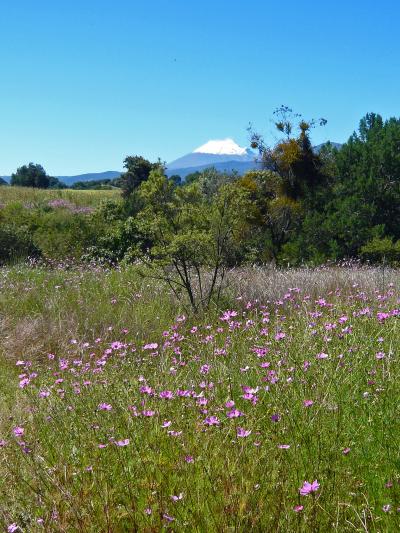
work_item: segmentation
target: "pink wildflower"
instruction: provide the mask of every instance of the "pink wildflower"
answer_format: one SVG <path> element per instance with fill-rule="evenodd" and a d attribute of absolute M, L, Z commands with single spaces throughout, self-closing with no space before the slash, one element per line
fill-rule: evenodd
<path fill-rule="evenodd" d="M 201 374 L 205 374 L 204 375 L 209 373 L 211 367 L 209 365 L 205 364 L 201 366 L 200 371 Z"/>
<path fill-rule="evenodd" d="M 30 379 L 28 378 L 24 378 L 20 380 L 19 385 L 20 388 L 24 388 L 30 383 Z"/>
<path fill-rule="evenodd" d="M 245 438 L 249 436 L 251 434 L 251 430 L 245 430 L 244 428 L 238 427 L 237 430 L 237 437 L 241 438 Z"/>
<path fill-rule="evenodd" d="M 159 397 L 163 399 L 172 399 L 174 397 L 172 391 L 166 390 L 159 393 Z"/>
<path fill-rule="evenodd" d="M 144 385 L 139 389 L 141 393 L 148 394 L 150 395 L 154 393 L 153 392 L 152 388 L 146 385 Z"/>
<path fill-rule="evenodd" d="M 232 318 L 237 316 L 237 312 L 232 310 L 230 311 L 225 311 L 221 318 L 219 319 L 222 321 L 228 321 Z"/>
<path fill-rule="evenodd" d="M 123 447 L 129 445 L 130 441 L 129 439 L 123 439 L 125 440 L 120 440 L 116 442 L 116 445 L 120 447 Z"/>
<path fill-rule="evenodd" d="M 236 418 L 242 416 L 244 416 L 244 413 L 237 409 L 230 410 L 232 411 L 227 412 L 227 417 L 230 418 Z"/>
<path fill-rule="evenodd" d="M 210 426 L 215 425 L 219 425 L 220 423 L 218 417 L 214 416 L 210 416 L 205 419 L 203 423 L 206 425 Z"/>
<path fill-rule="evenodd" d="M 110 404 L 105 403 L 101 403 L 98 405 L 98 409 L 101 410 L 109 411 L 112 410 L 112 405 Z"/>
<path fill-rule="evenodd" d="M 13 429 L 13 431 L 15 436 L 18 437 L 22 436 L 24 433 L 24 428 L 18 426 Z"/>
<path fill-rule="evenodd" d="M 315 480 L 311 483 L 305 481 L 303 485 L 299 490 L 300 495 L 304 495 L 302 496 L 308 495 L 311 493 L 318 491 L 318 490 L 320 486 L 317 480 Z"/>
<path fill-rule="evenodd" d="M 146 350 L 156 350 L 158 348 L 158 344 L 156 343 L 151 343 L 144 345 L 143 349 Z"/>

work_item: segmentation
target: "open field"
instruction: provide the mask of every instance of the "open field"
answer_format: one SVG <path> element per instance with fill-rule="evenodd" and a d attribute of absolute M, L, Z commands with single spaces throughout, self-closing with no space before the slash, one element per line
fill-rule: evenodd
<path fill-rule="evenodd" d="M 400 511 L 399 442 L 399 272 L 369 268 L 300 270 L 246 269 L 231 271 L 224 310 L 211 309 L 208 315 L 185 316 L 181 304 L 158 283 L 139 278 L 134 267 L 122 270 L 18 268 L 2 269 L 0 302 L 2 367 L 0 383 L 3 403 L 0 418 L 0 518 L 5 528 L 13 524 L 24 531 L 159 531 L 162 527 L 174 531 L 398 531 Z"/>
<path fill-rule="evenodd" d="M 55 189 L 42 189 L 26 187 L 6 186 L 0 186 L 0 205 L 7 205 L 11 203 L 20 203 L 23 205 L 28 205 L 34 207 L 40 207 L 52 200 L 64 200 L 73 204 L 79 207 L 96 207 L 102 200 L 109 199 L 117 200 L 120 196 L 120 190 L 81 190 L 63 189 L 59 190 Z"/>

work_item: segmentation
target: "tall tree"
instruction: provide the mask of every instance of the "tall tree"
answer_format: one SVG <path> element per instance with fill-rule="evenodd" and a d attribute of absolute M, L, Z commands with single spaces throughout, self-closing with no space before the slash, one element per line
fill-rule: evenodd
<path fill-rule="evenodd" d="M 295 200 L 303 198 L 313 187 L 317 186 L 323 182 L 322 163 L 318 155 L 313 150 L 310 138 L 310 130 L 318 124 L 322 126 L 326 124 L 326 120 L 322 118 L 315 120 L 305 121 L 299 113 L 294 113 L 292 109 L 286 106 L 282 106 L 273 112 L 275 128 L 284 136 L 272 147 L 267 146 L 262 135 L 250 129 L 252 147 L 258 149 L 264 168 L 270 169 L 279 175 L 282 181 L 283 191 L 285 195 Z"/>
<path fill-rule="evenodd" d="M 11 185 L 18 186 L 28 187 L 41 188 L 45 189 L 49 187 L 50 183 L 50 177 L 46 173 L 43 167 L 39 164 L 35 164 L 31 162 L 27 165 L 24 165 L 18 168 L 16 172 L 12 174 L 11 179 Z"/>
<path fill-rule="evenodd" d="M 152 163 L 141 156 L 127 156 L 124 161 L 124 167 L 127 171 L 121 175 L 120 182 L 121 180 L 122 193 L 125 198 L 130 196 L 141 184 L 143 182 L 147 180 L 151 171 L 161 164 L 159 163 Z"/>
<path fill-rule="evenodd" d="M 248 179 L 252 178 L 258 191 L 256 201 L 261 213 L 263 222 L 259 234 L 259 257 L 290 260 L 285 248 L 298 234 L 307 211 L 319 209 L 315 200 L 325 181 L 323 163 L 318 154 L 314 152 L 310 139 L 310 129 L 316 125 L 325 125 L 326 119 L 305 121 L 300 114 L 295 113 L 286 106 L 282 106 L 274 111 L 274 123 L 277 130 L 281 135 L 281 139 L 272 147 L 268 146 L 261 135 L 250 128 L 252 147 L 258 149 L 264 171 L 249 174 Z"/>
<path fill-rule="evenodd" d="M 329 221 L 344 254 L 349 255 L 356 255 L 367 240 L 371 240 L 378 237 L 389 237 L 398 240 L 400 236 L 399 222 L 400 218 L 400 119 L 392 118 L 384 121 L 380 115 L 369 113 L 360 122 L 359 128 L 342 147 L 336 157 L 336 170 L 337 176 Z"/>

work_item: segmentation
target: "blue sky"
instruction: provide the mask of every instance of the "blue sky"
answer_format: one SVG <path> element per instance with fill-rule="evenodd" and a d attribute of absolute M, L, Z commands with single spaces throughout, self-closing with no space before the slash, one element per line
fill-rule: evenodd
<path fill-rule="evenodd" d="M 310 1 L 228 0 L 79 0 L 5 0 L 0 3 L 0 175 L 6 175 L 28 161 L 41 163 L 51 175 L 62 175 L 121 169 L 125 155 L 141 154 L 150 159 L 173 160 L 211 139 L 233 137 L 239 144 L 247 145 L 247 125 L 251 121 L 272 143 L 274 139 L 270 119 L 273 109 L 282 104 L 289 105 L 306 117 L 324 117 L 328 119 L 327 127 L 312 132 L 315 144 L 328 139 L 340 142 L 346 140 L 366 112 L 375 111 L 386 117 L 400 115 L 400 41 L 398 36 L 399 0 Z"/>

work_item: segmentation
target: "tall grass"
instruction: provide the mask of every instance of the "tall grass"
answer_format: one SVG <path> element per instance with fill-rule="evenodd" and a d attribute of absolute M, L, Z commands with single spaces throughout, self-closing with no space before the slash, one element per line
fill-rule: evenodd
<path fill-rule="evenodd" d="M 182 316 L 180 306 L 159 284 L 146 284 L 133 268 L 120 271 L 72 271 L 13 269 L 3 271 L 1 298 L 3 365 L 8 378 L 0 382 L 4 399 L 0 433 L 0 516 L 5 528 L 14 525 L 24 531 L 172 531 L 397 531 L 400 513 L 399 438 L 399 345 L 398 274 L 393 270 L 382 288 L 378 272 L 365 270 L 269 271 L 231 272 L 229 311 L 212 310 L 209 316 Z M 29 324 L 35 321 L 52 326 L 47 336 L 37 325 L 29 333 Z"/>
<path fill-rule="evenodd" d="M 79 207 L 94 207 L 106 199 L 118 200 L 121 197 L 120 190 L 78 190 L 66 189 L 58 190 L 11 186 L 0 186 L 0 204 L 5 205 L 12 203 L 19 202 L 25 205 L 37 207 L 42 205 L 51 200 L 62 199 L 72 203 Z"/>

